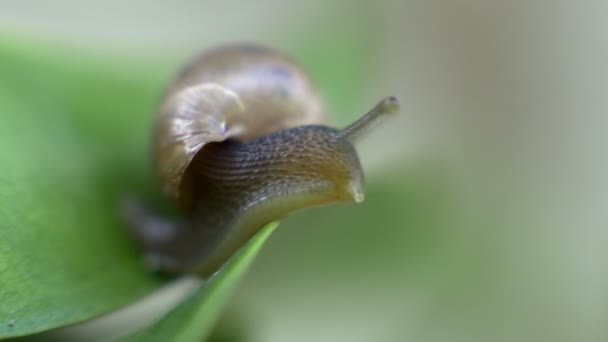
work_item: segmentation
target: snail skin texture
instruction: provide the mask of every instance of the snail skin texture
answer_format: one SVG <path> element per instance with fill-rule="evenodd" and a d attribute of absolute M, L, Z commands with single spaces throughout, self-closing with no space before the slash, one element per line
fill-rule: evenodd
<path fill-rule="evenodd" d="M 164 192 L 184 214 L 180 221 L 174 222 L 158 217 L 133 201 L 124 207 L 131 235 L 144 251 L 147 261 L 154 269 L 174 273 L 197 273 L 206 276 L 213 274 L 250 238 L 264 225 L 299 209 L 341 202 L 363 202 L 363 173 L 353 142 L 379 119 L 398 110 L 397 100 L 393 97 L 386 98 L 353 124 L 341 130 L 325 126 L 325 115 L 321 100 L 305 73 L 289 58 L 274 50 L 254 45 L 233 45 L 210 50 L 198 56 L 181 71 L 166 92 L 156 119 L 152 144 L 155 166 Z"/>

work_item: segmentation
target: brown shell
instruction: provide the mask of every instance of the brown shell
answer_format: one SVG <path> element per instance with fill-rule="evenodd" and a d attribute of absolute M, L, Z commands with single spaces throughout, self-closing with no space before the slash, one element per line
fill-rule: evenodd
<path fill-rule="evenodd" d="M 221 141 L 230 138 L 248 140 L 287 128 L 309 124 L 324 124 L 325 112 L 321 99 L 304 71 L 291 59 L 274 50 L 254 45 L 231 45 L 205 52 L 196 58 L 181 71 L 168 89 L 156 119 L 153 141 L 153 152 L 156 171 L 161 181 L 163 190 L 179 207 L 188 208 L 190 195 L 188 191 L 187 169 L 193 158 L 207 143 Z"/>

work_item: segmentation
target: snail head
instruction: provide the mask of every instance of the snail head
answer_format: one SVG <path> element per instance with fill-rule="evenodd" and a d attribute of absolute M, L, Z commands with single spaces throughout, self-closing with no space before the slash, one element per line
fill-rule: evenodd
<path fill-rule="evenodd" d="M 255 156 L 257 165 L 265 164 L 262 174 L 272 174 L 274 180 L 271 187 L 274 194 L 281 194 L 287 197 L 291 195 L 302 195 L 306 199 L 307 205 L 319 205 L 337 202 L 362 202 L 364 198 L 363 182 L 364 176 L 354 144 L 357 139 L 388 114 L 396 113 L 399 106 L 397 101 L 393 96 L 382 101 L 366 114 L 346 128 L 341 130 L 319 125 L 306 125 L 283 130 L 247 143 L 250 156 Z M 258 180 L 257 184 L 264 184 Z"/>

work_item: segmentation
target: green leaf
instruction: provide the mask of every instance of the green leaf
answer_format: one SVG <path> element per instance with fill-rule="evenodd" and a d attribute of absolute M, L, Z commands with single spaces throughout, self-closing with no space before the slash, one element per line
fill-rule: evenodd
<path fill-rule="evenodd" d="M 209 336 L 220 313 L 231 293 L 267 239 L 279 223 L 274 222 L 264 227 L 244 246 L 233 256 L 229 262 L 190 297 L 186 299 L 174 309 L 158 321 L 149 327 L 125 339 L 127 341 L 174 341 L 178 342 L 203 341 Z"/>
<path fill-rule="evenodd" d="M 148 151 L 151 120 L 164 85 L 178 63 L 136 57 L 99 55 L 99 50 L 85 52 L 58 42 L 13 38 L 0 34 L 0 338 L 28 335 L 88 320 L 135 301 L 161 286 L 163 281 L 145 271 L 138 251 L 127 237 L 117 206 L 124 194 L 135 194 L 160 207 L 165 203 L 151 171 Z M 318 84 L 331 88 L 333 78 L 356 73 L 360 60 L 347 64 L 341 69 L 323 68 L 319 54 L 301 51 L 300 59 L 306 64 L 319 67 Z M 357 45 L 350 41 L 331 51 L 342 56 L 353 54 L 359 56 Z M 348 98 L 359 91 L 351 86 L 341 95 Z M 324 74 L 325 69 L 337 72 Z"/>
<path fill-rule="evenodd" d="M 158 287 L 161 282 L 144 270 L 137 250 L 129 240 L 118 214 L 118 201 L 127 191 L 157 201 L 160 195 L 148 189 L 159 189 L 153 180 L 148 159 L 148 129 L 162 82 L 162 75 L 152 71 L 154 65 L 125 60 L 119 63 L 111 58 L 100 58 L 53 45 L 43 46 L 32 41 L 14 41 L 0 36 L 0 338 L 25 335 L 86 320 L 136 300 Z"/>

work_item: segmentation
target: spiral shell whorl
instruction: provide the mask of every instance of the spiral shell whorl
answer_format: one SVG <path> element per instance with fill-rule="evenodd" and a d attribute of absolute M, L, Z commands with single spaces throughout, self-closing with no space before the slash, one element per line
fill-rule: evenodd
<path fill-rule="evenodd" d="M 187 209 L 189 198 L 187 183 L 187 169 L 195 155 L 208 143 L 233 138 L 240 140 L 250 140 L 282 129 L 309 124 L 324 124 L 325 116 L 322 101 L 304 71 L 289 58 L 273 50 L 255 45 L 232 45 L 213 50 L 202 54 L 184 68 L 168 89 L 156 121 L 153 151 L 156 169 L 164 192 L 182 208 Z"/>

